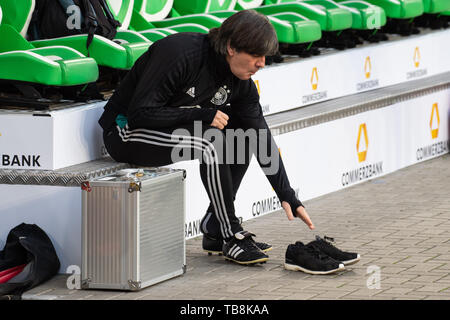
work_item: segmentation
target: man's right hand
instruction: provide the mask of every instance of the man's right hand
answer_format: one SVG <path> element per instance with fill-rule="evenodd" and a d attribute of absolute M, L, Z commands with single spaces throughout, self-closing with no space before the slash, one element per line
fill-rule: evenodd
<path fill-rule="evenodd" d="M 212 123 L 211 122 L 211 126 L 215 127 L 221 130 L 225 128 L 225 127 L 228 123 L 229 118 L 228 115 L 219 110 L 217 111 Z"/>

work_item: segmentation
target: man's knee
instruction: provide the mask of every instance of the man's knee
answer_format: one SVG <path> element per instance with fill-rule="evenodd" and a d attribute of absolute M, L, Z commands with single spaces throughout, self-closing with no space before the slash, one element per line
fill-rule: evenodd
<path fill-rule="evenodd" d="M 220 163 L 233 164 L 246 164 L 248 165 L 252 156 L 253 152 L 250 146 L 250 142 L 256 138 L 256 134 L 251 130 L 236 129 L 227 127 L 223 130 L 210 126 L 205 131 L 203 137 L 209 145 L 209 149 L 214 148 L 214 152 L 216 152 L 220 160 Z"/>
<path fill-rule="evenodd" d="M 223 154 L 226 149 L 226 139 L 223 131 L 201 121 L 197 121 L 191 126 L 178 128 L 172 132 L 171 137 L 174 142 L 174 146 L 172 150 L 172 156 L 173 162 L 176 162 L 197 159 L 201 161 L 205 161 L 207 164 L 216 163 L 221 163 L 223 158 Z"/>

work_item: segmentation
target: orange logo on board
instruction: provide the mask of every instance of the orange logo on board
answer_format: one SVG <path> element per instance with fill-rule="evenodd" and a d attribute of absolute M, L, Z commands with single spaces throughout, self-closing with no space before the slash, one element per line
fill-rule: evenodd
<path fill-rule="evenodd" d="M 359 162 L 363 162 L 366 160 L 368 145 L 368 141 L 367 128 L 365 123 L 364 123 L 359 126 L 357 141 L 357 145 L 356 145 L 358 157 Z M 365 149 L 361 148 L 361 141 L 362 143 L 361 137 L 362 133 L 364 135 Z"/>
<path fill-rule="evenodd" d="M 413 59 L 415 67 L 418 68 L 420 64 L 421 57 L 419 47 L 416 47 L 414 52 L 414 56 Z"/>
<path fill-rule="evenodd" d="M 432 107 L 432 109 L 430 121 L 430 127 L 431 131 L 432 139 L 436 139 L 438 137 L 440 122 L 439 112 L 438 107 L 438 103 L 434 103 Z M 433 129 L 433 120 L 436 118 L 437 127 L 434 127 Z"/>
<path fill-rule="evenodd" d="M 366 58 L 364 66 L 365 76 L 367 79 L 370 78 L 372 66 L 371 64 L 371 60 L 369 56 L 367 57 Z"/>
<path fill-rule="evenodd" d="M 318 80 L 319 82 L 318 73 L 317 67 L 314 67 L 312 71 L 311 79 L 312 89 L 315 90 L 318 88 Z"/>
<path fill-rule="evenodd" d="M 254 82 L 257 88 L 258 93 L 260 96 L 260 87 L 259 80 L 254 80 Z"/>

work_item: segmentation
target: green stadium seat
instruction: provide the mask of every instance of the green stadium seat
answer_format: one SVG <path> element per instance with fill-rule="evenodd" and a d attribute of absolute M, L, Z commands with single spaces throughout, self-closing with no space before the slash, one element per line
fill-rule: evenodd
<path fill-rule="evenodd" d="M 448 0 L 423 0 L 424 10 L 425 13 L 434 14 L 444 12 L 450 10 L 450 1 Z"/>
<path fill-rule="evenodd" d="M 208 29 L 220 26 L 224 19 L 236 12 L 229 9 L 236 5 L 236 0 L 225 0 L 221 2 L 216 0 L 192 1 L 178 1 L 166 0 L 166 5 L 162 6 L 162 1 L 155 0 L 136 0 L 134 8 L 134 16 L 132 19 L 132 27 L 142 29 L 146 27 L 144 20 L 149 24 L 146 26 L 167 27 L 173 28 L 174 26 L 182 24 L 195 24 L 200 25 Z M 315 22 L 310 20 L 305 17 L 297 17 L 297 21 L 284 21 L 276 17 L 269 17 L 270 20 L 276 31 L 280 42 L 289 43 L 309 43 L 320 39 L 321 35 L 320 26 Z M 155 10 L 158 6 L 161 10 L 161 14 L 157 14 Z M 152 1 L 160 4 L 151 7 Z M 172 8 L 168 5 L 173 3 Z"/>
<path fill-rule="evenodd" d="M 121 23 L 121 25 L 118 29 L 118 31 L 127 31 L 129 27 L 132 15 L 134 0 L 105 0 L 112 14 L 114 15 L 115 19 Z"/>
<path fill-rule="evenodd" d="M 294 44 L 308 43 L 321 39 L 321 34 L 320 27 L 317 22 L 295 13 L 285 13 L 284 16 L 267 15 L 267 16 L 276 31 L 279 42 L 283 43 Z M 212 12 L 208 14 L 218 17 L 224 19 L 239 11 L 235 10 L 230 10 L 226 11 Z"/>
<path fill-rule="evenodd" d="M 264 14 L 269 18 L 277 31 L 278 39 L 283 43 L 296 43 L 285 39 L 291 36 L 287 30 L 283 28 L 286 23 L 292 24 L 303 23 L 310 21 L 314 21 L 319 23 L 323 35 L 319 41 L 315 42 L 315 46 L 331 47 L 342 49 L 349 47 L 354 47 L 357 43 L 346 33 L 342 35 L 342 32 L 353 27 L 353 26 L 359 30 L 366 30 L 379 28 L 386 23 L 386 19 L 383 9 L 370 4 L 361 2 L 366 5 L 354 8 L 345 6 L 330 0 L 305 0 L 301 1 L 285 0 L 240 0 L 236 2 L 235 9 L 239 10 L 246 9 L 252 9 Z M 205 12 L 209 8 L 216 8 L 213 1 L 199 0 L 187 2 L 182 0 L 174 0 L 174 7 L 180 15 L 188 15 L 200 10 L 211 15 L 223 18 L 230 16 L 234 11 L 227 11 Z M 297 43 L 305 42 L 312 42 L 307 33 L 304 31 L 298 33 Z M 365 17 L 369 12 L 377 17 L 370 26 L 366 22 Z M 231 7 L 232 1 L 221 3 Z M 370 12 L 369 6 L 374 10 Z M 352 20 L 355 15 L 355 22 Z M 302 35 L 307 39 L 302 39 Z M 275 18 L 277 23 L 274 23 Z"/>
<path fill-rule="evenodd" d="M 37 47 L 45 47 L 55 45 L 61 45 L 70 47 L 94 58 L 98 65 L 118 69 L 122 69 L 126 70 L 131 68 L 136 60 L 147 50 L 151 43 L 146 37 L 144 42 L 141 37 L 139 42 L 128 42 L 131 41 L 136 40 L 137 36 L 130 35 L 121 39 L 116 39 L 121 42 L 119 43 L 112 41 L 95 34 L 93 40 L 88 50 L 86 47 L 87 35 L 77 35 L 71 36 L 50 39 L 38 40 L 30 42 Z"/>
<path fill-rule="evenodd" d="M 424 10 L 424 15 L 421 16 L 414 20 L 417 26 L 430 28 L 435 29 L 448 28 L 448 14 L 446 14 L 450 9 L 450 0 L 423 0 Z"/>
<path fill-rule="evenodd" d="M 203 26 L 209 29 L 221 26 L 222 20 L 208 14 L 192 14 L 186 16 L 170 17 L 162 20 L 156 21 L 151 21 L 152 24 L 157 27 L 168 28 L 179 25 L 192 24 Z"/>
<path fill-rule="evenodd" d="M 68 47 L 60 46 L 52 46 L 40 48 L 36 48 L 31 44 L 18 32 L 11 26 L 4 23 L 0 25 L 0 59 L 0 79 L 5 80 L 20 81 L 40 84 L 52 86 L 72 86 L 94 82 L 98 79 L 98 67 L 94 59 L 86 57 L 79 52 Z"/>
<path fill-rule="evenodd" d="M 236 0 L 223 0 L 219 1 L 215 0 L 201 0 L 181 1 L 173 0 L 173 9 L 179 14 L 184 16 L 185 15 L 195 14 L 202 13 L 209 13 L 219 11 L 225 11 L 234 10 L 236 5 Z"/>
<path fill-rule="evenodd" d="M 140 33 L 148 39 L 153 42 L 154 42 L 167 36 L 171 34 L 177 33 L 176 28 L 173 29 L 169 28 L 153 28 L 151 29 L 138 32 Z"/>
<path fill-rule="evenodd" d="M 255 8 L 260 6 L 264 4 L 264 0 L 237 0 L 235 7 L 236 10 L 243 10 Z"/>
<path fill-rule="evenodd" d="M 5 11 L 0 3 L 0 66 L 0 80 L 5 81 L 23 82 L 46 85 L 57 86 L 71 86 L 95 82 L 98 77 L 98 67 L 94 59 L 86 57 L 79 52 L 70 48 L 60 46 L 43 48 L 36 48 L 27 41 L 23 36 L 24 28 L 17 24 L 20 33 L 12 26 L 7 24 L 10 20 L 8 16 L 11 12 L 7 6 Z M 22 11 L 18 13 L 17 21 L 21 20 L 23 25 L 28 25 L 31 17 L 25 15 Z M 24 6 L 20 8 L 26 12 L 27 7 L 22 3 Z M 32 8 L 31 0 L 28 4 L 28 8 Z"/>
<path fill-rule="evenodd" d="M 367 2 L 368 1 L 354 0 L 345 0 L 338 3 L 347 8 L 351 12 L 352 16 L 352 29 L 361 30 L 371 30 L 380 28 L 386 24 L 387 20 L 386 14 L 383 8 L 380 7 Z"/>
<path fill-rule="evenodd" d="M 323 31 L 329 31 L 340 30 L 351 27 L 351 14 L 344 8 L 331 1 L 321 0 L 307 0 L 297 3 L 291 0 L 280 0 L 266 1 L 267 5 L 262 6 L 263 1 L 245 0 L 238 1 L 234 0 L 225 0 L 221 2 L 217 0 L 196 0 L 192 1 L 174 0 L 174 8 L 179 14 L 184 15 L 203 13 L 213 14 L 217 11 L 223 11 L 232 10 L 233 6 L 236 10 L 249 9 L 253 9 L 262 13 L 268 16 L 284 17 L 291 22 L 299 15 L 304 19 L 316 20 L 320 25 Z"/>
<path fill-rule="evenodd" d="M 118 20 L 121 24 L 118 30 L 118 37 L 123 37 L 123 34 L 129 33 L 133 31 L 136 32 L 130 25 L 133 16 L 134 0 L 106 0 L 109 7 L 116 20 Z M 186 31 L 188 26 L 182 26 L 171 29 L 167 28 L 157 28 L 153 27 L 149 30 L 139 31 L 139 35 L 144 37 L 152 43 L 170 34 L 176 33 L 180 30 Z M 204 33 L 204 28 L 200 29 L 194 26 L 188 30 L 198 32 L 203 31 Z M 145 21 L 145 26 L 148 27 L 148 23 Z"/>
<path fill-rule="evenodd" d="M 31 42 L 34 47 L 41 48 L 51 46 L 64 46 L 72 48 L 87 56 L 94 58 L 98 65 L 104 66 L 116 69 L 122 69 L 127 70 L 131 68 L 134 63 L 148 48 L 152 42 L 137 32 L 123 30 L 118 33 L 113 41 L 99 35 L 95 35 L 88 51 L 86 47 L 87 35 L 78 35 L 49 39 L 36 40 Z M 8 13 L 6 22 L 12 26 L 23 35 L 27 30 L 35 4 L 35 0 L 17 0 L 13 1 L 7 0 L 0 0 L 0 4 L 3 8 L 4 12 Z M 128 4 L 125 0 L 124 5 Z M 25 16 L 24 12 L 28 13 Z"/>
<path fill-rule="evenodd" d="M 359 41 L 355 41 L 355 38 L 350 36 L 349 31 L 353 23 L 353 19 L 351 11 L 347 8 L 332 1 L 326 0 L 297 1 L 287 0 L 265 0 L 265 5 L 256 9 L 265 14 L 269 14 L 269 10 L 280 10 L 300 13 L 309 19 L 316 21 L 320 24 L 323 35 L 321 39 L 315 43 L 315 47 L 330 47 L 342 50 L 343 49 L 355 47 Z M 272 16 L 280 17 L 280 14 L 272 14 Z M 282 17 L 287 17 L 283 13 Z"/>
<path fill-rule="evenodd" d="M 170 16 L 173 9 L 173 0 L 134 0 L 134 9 L 138 14 L 142 16 L 145 21 L 157 21 L 162 20 Z"/>
<path fill-rule="evenodd" d="M 266 5 L 275 4 L 297 2 L 302 2 L 314 5 L 318 9 L 326 11 L 329 22 L 328 24 L 334 27 L 336 30 L 340 29 L 333 20 L 333 18 L 337 20 L 345 27 L 348 23 L 348 13 L 343 13 L 342 10 L 350 11 L 352 18 L 351 28 L 358 30 L 369 30 L 382 27 L 386 22 L 386 16 L 384 11 L 382 8 L 360 0 L 336 0 L 334 1 L 328 0 L 251 0 L 238 0 L 237 6 L 241 8 L 254 8 L 253 3 L 265 3 Z M 322 17 L 322 22 L 321 26 L 323 31 L 332 31 L 327 28 L 327 24 Z M 339 21 L 339 16 L 343 16 L 343 20 Z"/>
<path fill-rule="evenodd" d="M 365 0 L 368 2 L 375 5 L 382 7 L 385 11 L 388 18 L 403 19 L 408 19 L 416 17 L 422 15 L 424 11 L 424 7 L 423 0 Z"/>
<path fill-rule="evenodd" d="M 404 36 L 420 33 L 420 31 L 414 23 L 415 19 L 423 15 L 424 11 L 424 7 L 423 0 L 364 0 L 372 4 L 380 7 L 384 9 L 387 19 L 386 25 L 382 28 L 382 32 L 397 34 Z M 341 2 L 344 0 L 338 0 Z"/>
<path fill-rule="evenodd" d="M 194 15 L 187 17 L 181 17 L 173 8 L 173 0 L 135 0 L 133 14 L 131 21 L 131 28 L 140 32 L 146 30 L 157 28 L 168 28 L 172 29 L 177 28 L 181 25 L 183 31 L 201 32 L 205 33 L 205 26 L 207 29 L 220 26 L 221 22 L 220 20 L 212 16 L 206 14 Z"/>
<path fill-rule="evenodd" d="M 2 7 L 3 13 L 3 23 L 7 23 L 17 30 L 23 37 L 26 37 L 27 33 L 35 6 L 35 0 L 19 0 L 15 1 L 5 0 L 0 0 L 0 7 Z"/>
<path fill-rule="evenodd" d="M 274 10 L 285 11 L 297 12 L 312 20 L 316 21 L 320 24 L 322 31 L 338 31 L 351 28 L 352 24 L 352 16 L 348 9 L 332 1 L 320 0 L 306 0 L 293 2 L 292 0 L 270 0 L 266 0 L 266 5 L 255 9 L 265 14 L 270 10 L 264 8 L 271 8 L 270 11 Z"/>
<path fill-rule="evenodd" d="M 377 42 L 389 39 L 384 33 L 378 31 L 387 24 L 387 18 L 384 9 L 380 7 L 361 0 L 342 0 L 338 3 L 346 8 L 352 13 L 352 32 L 354 37 L 371 42 Z"/>

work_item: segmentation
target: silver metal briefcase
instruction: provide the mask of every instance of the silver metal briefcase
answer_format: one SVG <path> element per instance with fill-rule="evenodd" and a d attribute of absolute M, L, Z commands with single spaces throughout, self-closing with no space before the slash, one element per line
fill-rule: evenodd
<path fill-rule="evenodd" d="M 109 175 L 82 183 L 82 283 L 82 289 L 115 289 L 135 291 L 182 274 L 186 269 L 184 228 L 185 216 L 185 171 L 163 168 L 147 168 L 143 169 L 124 169 Z"/>

